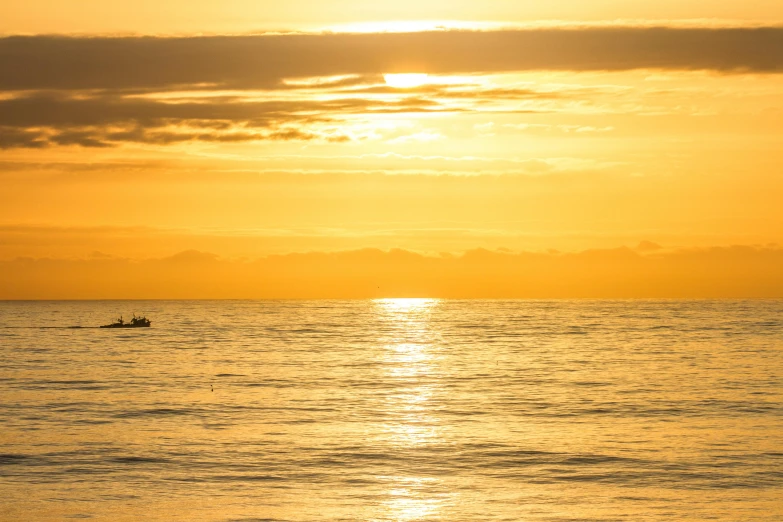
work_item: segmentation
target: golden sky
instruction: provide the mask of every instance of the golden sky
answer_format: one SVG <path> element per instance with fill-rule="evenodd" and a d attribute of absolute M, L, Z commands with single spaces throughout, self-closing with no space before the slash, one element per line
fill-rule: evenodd
<path fill-rule="evenodd" d="M 0 4 L 0 199 L 0 298 L 181 297 L 724 297 L 783 296 L 783 6 L 779 0 L 723 1 L 624 0 L 367 2 L 357 0 L 271 1 L 30 1 Z"/>

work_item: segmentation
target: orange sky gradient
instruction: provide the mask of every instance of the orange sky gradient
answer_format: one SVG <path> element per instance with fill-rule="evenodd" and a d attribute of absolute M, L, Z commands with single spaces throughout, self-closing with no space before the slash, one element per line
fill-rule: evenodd
<path fill-rule="evenodd" d="M 67 2 L 33 0 L 0 10 L 0 299 L 134 298 L 597 297 L 783 297 L 783 5 L 778 1 L 644 1 L 597 0 L 449 2 L 259 1 Z"/>

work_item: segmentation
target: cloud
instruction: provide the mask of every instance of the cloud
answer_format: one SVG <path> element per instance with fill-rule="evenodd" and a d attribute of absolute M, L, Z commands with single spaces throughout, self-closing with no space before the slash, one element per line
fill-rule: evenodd
<path fill-rule="evenodd" d="M 192 141 L 231 143 L 253 141 L 309 141 L 344 142 L 353 140 L 344 124 L 346 117 L 358 115 L 449 112 L 479 112 L 486 109 L 488 102 L 501 102 L 491 109 L 495 113 L 537 113 L 545 110 L 520 109 L 512 104 L 516 100 L 562 100 L 586 96 L 586 90 L 539 91 L 531 88 L 486 89 L 475 85 L 426 86 L 403 90 L 363 83 L 360 88 L 344 90 L 341 81 L 313 81 L 309 78 L 299 90 L 287 91 L 285 98 L 276 98 L 274 91 L 234 93 L 230 95 L 203 92 L 175 93 L 138 96 L 119 93 L 92 93 L 57 91 L 31 91 L 0 99 L 0 149 L 78 145 L 84 147 L 108 147 L 127 142 L 163 145 Z M 308 85 L 318 85 L 319 92 L 314 94 Z"/>
<path fill-rule="evenodd" d="M 106 38 L 51 36 L 17 36 L 0 38 L 0 90 L 75 90 L 94 89 L 117 90 L 156 90 L 195 85 L 210 88 L 264 89 L 283 86 L 287 78 L 422 71 L 432 74 L 478 73 L 537 70 L 612 71 L 646 68 L 656 69 L 775 73 L 783 70 L 783 27 L 741 28 L 592 27 L 588 28 L 362 34 L 304 34 L 162 38 L 156 37 L 126 37 Z"/>
<path fill-rule="evenodd" d="M 416 133 L 397 137 L 388 141 L 391 144 L 398 144 L 414 142 L 429 142 L 439 140 L 445 138 L 442 134 L 430 131 L 423 131 Z"/>
<path fill-rule="evenodd" d="M 452 31 L 370 34 L 306 34 L 170 38 L 150 37 L 122 37 L 106 38 L 42 36 L 0 38 L 0 149 L 72 146 L 103 148 L 128 143 L 163 145 L 194 141 L 218 143 L 261 141 L 306 141 L 338 142 L 396 137 L 352 131 L 349 116 L 432 112 L 528 114 L 569 110 L 605 93 L 606 89 L 483 85 L 464 77 L 464 83 L 433 83 L 402 90 L 382 83 L 383 73 L 398 71 L 425 71 L 432 74 L 475 74 L 544 69 L 573 70 L 622 70 L 648 67 L 668 69 L 709 69 L 719 71 L 779 72 L 783 63 L 783 28 L 723 28 L 578 27 L 491 31 Z M 609 132 L 610 126 L 549 126 L 548 130 L 575 133 Z M 544 132 L 544 125 L 523 129 Z"/>
<path fill-rule="evenodd" d="M 101 95 L 92 97 L 76 96 L 53 92 L 42 92 L 0 100 L 0 149 L 18 147 L 39 148 L 55 145 L 79 145 L 87 147 L 106 147 L 122 142 L 137 142 L 163 145 L 188 141 L 233 142 L 268 140 L 280 141 L 301 140 L 348 141 L 348 137 L 335 127 L 323 128 L 323 124 L 334 122 L 334 117 L 362 113 L 425 111 L 438 108 L 437 102 L 415 98 L 395 100 L 372 100 L 353 97 L 319 101 L 306 99 L 265 101 L 251 101 L 234 97 L 211 97 L 194 101 L 168 102 L 142 98 L 132 98 L 115 95 Z"/>
<path fill-rule="evenodd" d="M 311 141 L 342 142 L 384 136 L 352 133 L 345 121 L 355 115 L 446 112 L 537 113 L 570 109 L 603 92 L 601 88 L 539 89 L 523 86 L 494 86 L 477 83 L 434 83 L 403 90 L 382 84 L 383 72 L 425 71 L 431 74 L 477 74 L 544 69 L 581 71 L 650 68 L 689 70 L 779 72 L 783 66 L 783 28 L 700 28 L 576 27 L 514 30 L 363 34 L 303 34 L 164 38 L 160 37 L 116 37 L 110 38 L 38 36 L 0 38 L 0 149 L 64 146 L 110 147 L 129 142 L 163 145 L 185 142 Z M 559 127 L 562 132 L 592 133 L 609 131 L 606 126 Z"/>
<path fill-rule="evenodd" d="M 250 101 L 234 97 L 212 97 L 195 101 L 178 101 L 174 102 L 109 95 L 87 97 L 48 92 L 31 94 L 0 101 L 1 125 L 11 127 L 34 127 L 41 126 L 64 127 L 79 127 L 129 124 L 150 127 L 185 121 L 194 122 L 205 128 L 214 128 L 216 123 L 244 123 L 250 127 L 267 127 L 277 122 L 296 118 L 301 121 L 314 121 L 313 113 L 347 113 L 391 109 L 396 110 L 418 108 L 431 103 L 407 99 L 400 102 L 376 101 L 358 98 L 343 98 L 335 100 L 299 100 Z"/>
<path fill-rule="evenodd" d="M 534 133 L 539 132 L 557 132 L 569 134 L 583 134 L 604 133 L 613 131 L 614 127 L 599 127 L 580 125 L 572 125 L 560 124 L 556 125 L 546 124 L 539 124 L 522 123 L 518 124 L 504 124 L 503 128 L 513 129 L 517 131 Z M 478 126 L 477 131 L 483 128 Z"/>
<path fill-rule="evenodd" d="M 34 130 L 29 130 L 22 128 L 4 127 L 0 126 L 0 150 L 10 148 L 22 147 L 27 148 L 44 148 L 50 145 L 49 140 L 40 131 Z"/>
<path fill-rule="evenodd" d="M 478 249 L 459 255 L 427 256 L 410 251 L 369 249 L 338 252 L 317 252 L 269 256 L 253 261 L 230 261 L 200 251 L 187 251 L 168 257 L 139 261 L 101 256 L 80 260 L 48 259 L 19 259 L 0 262 L 0 299 L 135 298 L 365 298 L 399 296 L 470 298 L 722 298 L 783 297 L 783 249 L 775 247 L 732 246 L 643 253 L 626 248 L 591 250 L 574 253 L 516 253 Z"/>

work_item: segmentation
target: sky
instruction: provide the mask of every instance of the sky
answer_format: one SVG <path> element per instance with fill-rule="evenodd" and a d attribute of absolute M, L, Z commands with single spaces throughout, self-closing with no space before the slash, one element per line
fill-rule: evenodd
<path fill-rule="evenodd" d="M 0 299 L 411 297 L 783 297 L 783 2 L 770 1 L 621 0 L 365 2 L 356 0 L 224 1 L 30 1 L 0 4 Z"/>

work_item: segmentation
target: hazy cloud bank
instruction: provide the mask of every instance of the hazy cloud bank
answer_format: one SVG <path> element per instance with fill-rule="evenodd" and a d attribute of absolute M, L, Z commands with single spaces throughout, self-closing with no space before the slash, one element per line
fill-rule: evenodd
<path fill-rule="evenodd" d="M 393 297 L 508 298 L 738 298 L 783 297 L 783 248 L 739 246 L 665 251 L 646 243 L 634 250 L 627 248 L 585 251 L 577 253 L 515 253 L 474 249 L 462 255 L 427 256 L 403 250 L 384 251 L 371 249 L 331 253 L 311 253 L 271 256 L 248 262 L 223 260 L 212 254 L 195 251 L 186 251 L 171 257 L 141 261 L 97 256 L 89 260 L 21 259 L 0 262 L 0 299 L 138 298 L 360 298 Z"/>

